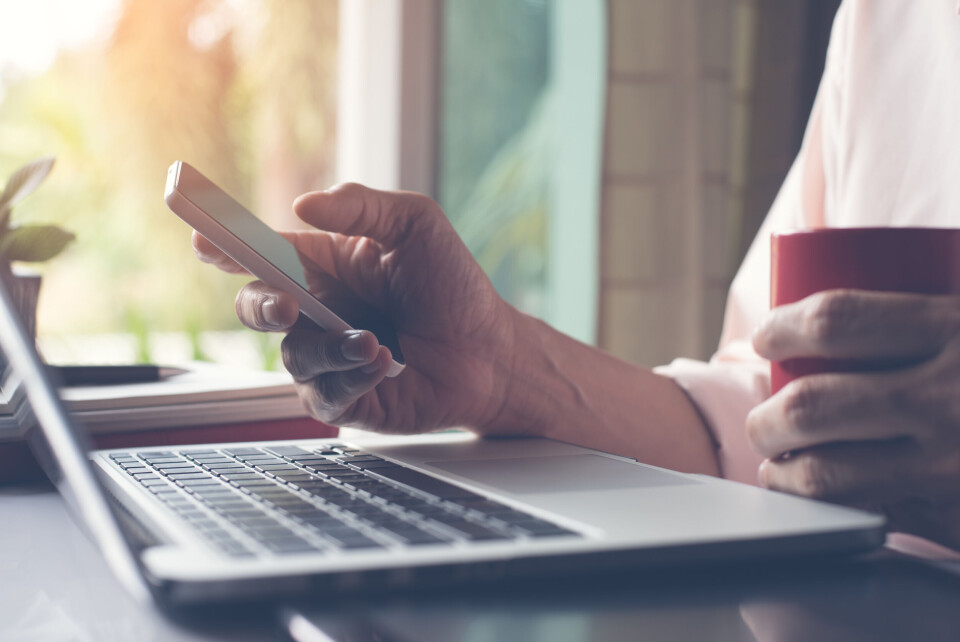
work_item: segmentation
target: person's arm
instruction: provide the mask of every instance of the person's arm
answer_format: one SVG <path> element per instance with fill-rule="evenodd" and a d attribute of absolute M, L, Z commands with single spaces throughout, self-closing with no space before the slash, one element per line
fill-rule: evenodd
<path fill-rule="evenodd" d="M 438 206 L 425 196 L 399 192 L 381 192 L 353 184 L 302 196 L 295 205 L 296 214 L 318 229 L 286 235 L 319 269 L 307 274 L 311 289 L 357 327 L 371 320 L 387 321 L 396 331 L 408 366 L 397 378 L 385 378 L 391 355 L 371 332 L 325 332 L 299 321 L 296 299 L 257 282 L 246 285 L 237 296 L 237 316 L 255 330 L 287 331 L 282 347 L 284 363 L 297 382 L 300 395 L 313 416 L 330 423 L 393 433 L 421 432 L 452 427 L 468 428 L 482 434 L 541 435 L 636 457 L 647 463 L 688 471 L 717 473 L 717 465 L 709 434 L 690 400 L 674 382 L 578 342 L 510 306 L 499 297 Z M 243 270 L 197 234 L 193 239 L 198 257 L 232 273 Z"/>
<path fill-rule="evenodd" d="M 515 352 L 504 405 L 494 421 L 484 428 L 484 432 L 499 433 L 526 432 L 636 458 L 643 462 L 676 470 L 718 475 L 716 447 L 703 420 L 687 395 L 672 379 L 658 375 L 647 369 L 619 359 L 561 333 L 542 321 L 526 315 L 518 315 L 517 344 L 522 347 Z"/>

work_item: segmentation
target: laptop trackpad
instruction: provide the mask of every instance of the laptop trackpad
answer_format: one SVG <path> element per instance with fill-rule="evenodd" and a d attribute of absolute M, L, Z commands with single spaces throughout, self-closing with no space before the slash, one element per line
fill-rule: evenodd
<path fill-rule="evenodd" d="M 582 455 L 429 462 L 429 465 L 491 487 L 512 493 L 525 494 L 552 493 L 671 486 L 699 483 L 686 477 L 593 454 Z"/>

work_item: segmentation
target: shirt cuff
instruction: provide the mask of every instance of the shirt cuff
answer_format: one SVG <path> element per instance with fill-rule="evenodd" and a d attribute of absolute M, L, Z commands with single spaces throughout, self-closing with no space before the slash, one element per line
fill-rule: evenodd
<path fill-rule="evenodd" d="M 756 485 L 758 467 L 764 458 L 751 449 L 747 441 L 745 427 L 746 417 L 750 410 L 769 396 L 769 367 L 767 362 L 743 363 L 705 362 L 681 358 L 675 360 L 668 365 L 655 368 L 653 372 L 671 378 L 686 392 L 700 412 L 717 445 L 718 461 L 722 477 L 736 481 Z"/>

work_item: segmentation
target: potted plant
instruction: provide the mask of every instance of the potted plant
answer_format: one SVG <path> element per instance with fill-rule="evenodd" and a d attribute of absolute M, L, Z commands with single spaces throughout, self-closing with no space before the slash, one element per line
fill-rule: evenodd
<path fill-rule="evenodd" d="M 13 291 L 24 325 L 31 336 L 35 335 L 36 309 L 38 300 L 41 278 L 39 274 L 12 269 L 13 262 L 40 262 L 48 260 L 59 254 L 75 238 L 73 234 L 55 225 L 35 224 L 16 224 L 11 221 L 12 208 L 24 198 L 35 191 L 49 174 L 53 167 L 55 159 L 49 157 L 36 160 L 18 169 L 8 180 L 0 196 L 0 263 L 8 272 L 14 275 Z"/>

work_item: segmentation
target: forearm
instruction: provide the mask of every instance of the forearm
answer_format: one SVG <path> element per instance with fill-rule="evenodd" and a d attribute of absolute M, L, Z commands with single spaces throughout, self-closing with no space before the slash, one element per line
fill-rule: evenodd
<path fill-rule="evenodd" d="M 505 386 L 504 404 L 495 421 L 483 431 L 494 433 L 517 433 L 519 426 L 525 432 L 636 458 L 644 462 L 676 470 L 714 474 L 719 472 L 715 445 L 705 424 L 688 396 L 672 380 L 583 344 L 526 315 L 518 315 L 512 372 Z"/>

